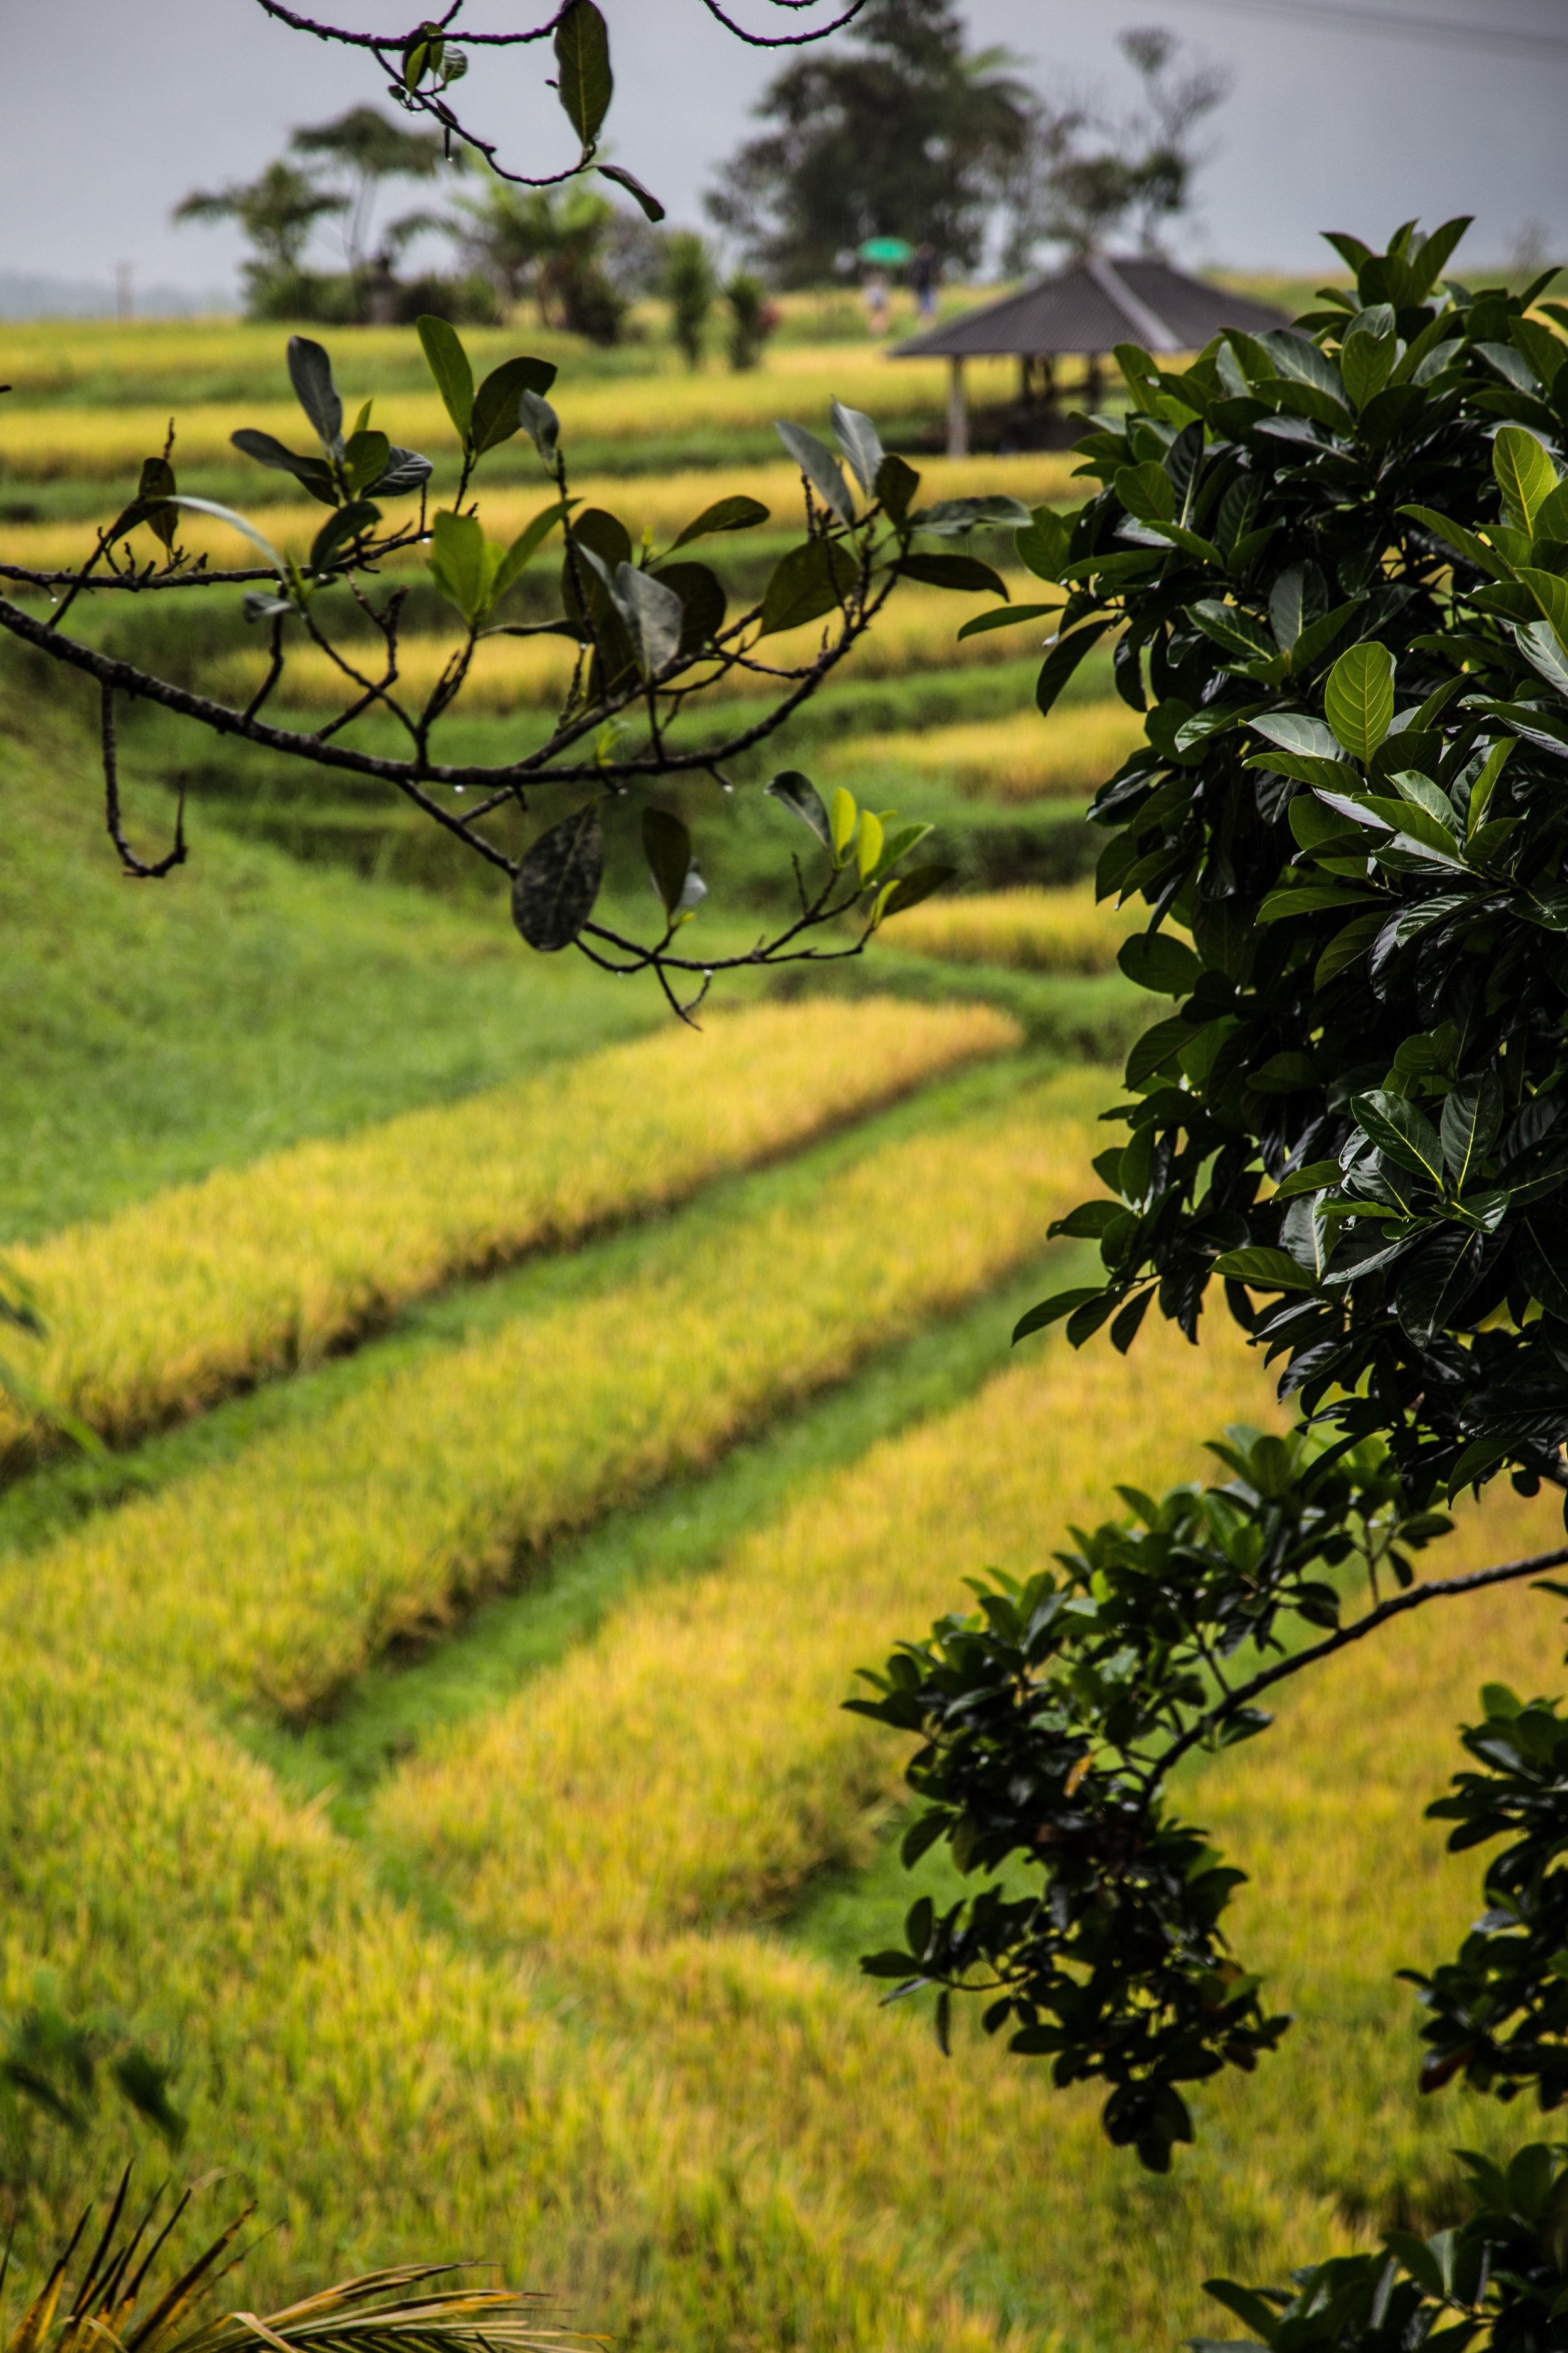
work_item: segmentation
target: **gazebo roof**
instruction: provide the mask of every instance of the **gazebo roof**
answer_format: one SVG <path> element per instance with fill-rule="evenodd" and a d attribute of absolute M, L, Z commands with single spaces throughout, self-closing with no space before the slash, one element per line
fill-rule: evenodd
<path fill-rule="evenodd" d="M 1131 341 L 1155 353 L 1198 350 L 1227 327 L 1256 333 L 1289 323 L 1283 312 L 1192 278 L 1154 259 L 1092 259 L 1030 283 L 1017 293 L 966 313 L 896 345 L 892 355 L 961 357 L 1007 354 L 1029 357 L 1111 351 L 1117 343 Z"/>

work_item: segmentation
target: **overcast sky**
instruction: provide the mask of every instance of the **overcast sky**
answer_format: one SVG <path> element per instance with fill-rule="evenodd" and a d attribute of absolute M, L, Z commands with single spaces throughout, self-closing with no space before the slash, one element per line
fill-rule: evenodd
<path fill-rule="evenodd" d="M 1233 94 L 1212 121 L 1194 216 L 1180 241 L 1189 259 L 1310 270 L 1318 230 L 1342 227 L 1379 239 L 1404 216 L 1478 216 L 1459 260 L 1497 260 L 1530 222 L 1540 225 L 1552 256 L 1568 250 L 1568 0 L 966 0 L 975 44 L 1005 43 L 1046 92 L 1096 91 L 1110 109 L 1131 100 L 1134 87 L 1114 45 L 1121 28 L 1163 22 L 1197 55 L 1232 69 Z M 0 86 L 0 271 L 107 281 L 117 261 L 131 261 L 138 284 L 232 290 L 240 244 L 227 228 L 170 227 L 169 209 L 189 189 L 250 176 L 285 144 L 289 130 L 384 92 L 374 62 L 274 26 L 251 0 L 0 0 L 5 50 Z M 608 123 L 615 154 L 664 197 L 673 220 L 700 223 L 700 197 L 715 164 L 746 134 L 748 111 L 780 60 L 735 42 L 696 0 L 601 0 L 610 20 L 618 92 Z M 534 48 L 476 67 L 464 88 L 465 111 L 534 168 L 567 160 L 565 125 L 542 81 L 548 53 Z M 406 0 L 338 0 L 337 20 L 370 29 L 414 13 Z M 530 0 L 466 0 L 475 28 L 511 29 L 530 20 Z M 762 0 L 731 0 L 731 12 L 758 29 L 780 19 Z M 1442 38 L 1436 23 L 1483 30 L 1483 41 Z"/>

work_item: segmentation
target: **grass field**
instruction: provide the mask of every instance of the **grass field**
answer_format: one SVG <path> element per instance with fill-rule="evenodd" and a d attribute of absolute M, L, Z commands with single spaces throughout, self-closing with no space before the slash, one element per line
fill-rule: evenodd
<path fill-rule="evenodd" d="M 1412 2001 L 1391 1971 L 1437 1957 L 1473 1913 L 1479 1870 L 1419 1818 L 1458 1761 L 1451 1729 L 1482 1677 L 1560 1687 L 1552 1605 L 1518 1591 L 1406 1620 L 1285 1701 L 1271 1735 L 1188 1773 L 1177 1798 L 1252 1873 L 1235 1912 L 1237 1949 L 1299 2019 L 1278 2058 L 1200 2091 L 1200 2145 L 1156 2179 L 1104 2143 L 1095 2104 L 987 2042 L 966 2010 L 944 2061 L 918 2013 L 880 2009 L 855 1958 L 890 1939 L 916 1887 L 954 1889 L 943 1854 L 901 1871 L 902 1751 L 839 1707 L 858 1669 L 963 1598 L 965 1575 L 1035 1567 L 1114 1487 L 1204 1475 L 1200 1440 L 1228 1419 L 1280 1420 L 1266 1374 L 1215 1306 L 1196 1352 L 1153 1321 L 1130 1355 L 1006 1335 L 1045 1291 L 1093 1280 L 1094 1245 L 1045 1242 L 1048 1223 L 1091 1188 L 1112 1049 L 1158 1009 L 1111 968 L 1131 915 L 1092 906 L 1080 807 L 1139 735 L 1097 655 L 1047 724 L 1029 707 L 1044 622 L 956 645 L 971 601 L 915 588 L 857 663 L 734 780 L 679 787 L 713 889 L 700 936 L 741 952 L 789 900 L 791 824 L 755 791 L 773 762 L 931 818 L 960 884 L 892 923 L 867 956 L 772 997 L 762 974 L 728 983 L 701 1037 L 668 1028 L 656 990 L 521 949 L 499 890 L 383 880 L 413 828 L 381 792 L 300 786 L 279 762 L 141 713 L 124 725 L 128 823 L 143 847 L 167 840 L 176 778 L 190 786 L 193 860 L 163 886 L 122 881 L 103 836 L 86 700 L 75 682 L 0 664 L 1 1243 L 37 1282 L 55 1329 L 35 1368 L 111 1434 L 108 1455 L 26 1460 L 14 1410 L 0 1509 L 0 2019 L 44 1996 L 139 2035 L 170 2066 L 190 2137 L 172 2161 L 110 2105 L 81 2140 L 44 2123 L 5 2152 L 0 2200 L 27 2276 L 123 2163 L 197 2184 L 195 2230 L 254 2197 L 260 2228 L 233 2287 L 256 2310 L 358 2267 L 449 2253 L 491 2259 L 618 2343 L 677 2353 L 1151 2353 L 1226 2327 L 1199 2287 L 1215 2272 L 1257 2278 L 1452 2211 L 1455 2144 L 1502 2150 L 1530 2128 L 1468 2094 L 1417 2099 Z M 734 600 L 777 558 L 798 479 L 735 452 L 774 413 L 820 422 L 828 387 L 917 431 L 942 383 L 838 337 L 843 311 L 801 301 L 761 377 L 678 374 L 661 340 L 596 356 L 555 342 L 568 430 L 598 453 L 583 491 L 663 537 L 731 489 L 765 499 L 767 532 L 712 550 Z M 279 332 L 205 324 L 5 332 L 5 560 L 63 560 L 179 391 L 184 464 L 229 467 L 222 436 L 283 400 Z M 179 609 L 123 598 L 115 642 L 204 681 L 250 677 L 233 598 L 201 591 Z M 539 737 L 550 656 L 508 645 L 449 740 L 478 759 Z M 411 336 L 329 335 L 351 393 L 385 381 L 390 427 L 431 426 Z M 1068 458 L 923 461 L 924 496 L 996 489 L 1070 502 Z M 1466 1514 L 1440 1572 L 1552 1542 L 1547 1513 L 1510 1494 Z M 485 505 L 499 537 L 537 509 L 526 452 Z M 606 890 L 648 910 L 636 848 L 616 842 Z M 283 501 L 266 526 L 294 547 L 318 517 Z M 411 602 L 410 668 L 432 657 L 434 615 Z M 691 440 L 689 470 L 651 466 L 660 436 Z M 532 337 L 472 338 L 482 365 Z"/>

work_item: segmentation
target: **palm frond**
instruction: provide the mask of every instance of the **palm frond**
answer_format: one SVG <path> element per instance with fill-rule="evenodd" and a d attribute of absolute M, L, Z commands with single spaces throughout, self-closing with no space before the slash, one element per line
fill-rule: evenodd
<path fill-rule="evenodd" d="M 547 2323 L 545 2300 L 530 2292 L 470 2284 L 471 2262 L 424 2263 L 387 2267 L 339 2282 L 269 2316 L 236 2308 L 190 2327 L 191 2306 L 232 2266 L 222 2262 L 254 2209 L 243 2211 L 163 2288 L 142 2316 L 134 2316 L 154 2262 L 189 2203 L 189 2192 L 180 2199 L 132 2276 L 132 2268 L 160 2199 L 121 2237 L 131 2179 L 127 2170 L 82 2275 L 66 2295 L 69 2267 L 89 2227 L 89 2209 L 8 2339 L 0 2325 L 0 2353 L 256 2353 L 263 2346 L 272 2353 L 583 2353 L 605 2340 Z M 418 2294 L 427 2284 L 442 2279 L 455 2284 Z"/>

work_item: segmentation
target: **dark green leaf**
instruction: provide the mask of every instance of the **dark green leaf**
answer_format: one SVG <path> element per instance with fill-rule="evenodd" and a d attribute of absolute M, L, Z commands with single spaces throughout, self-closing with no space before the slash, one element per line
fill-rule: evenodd
<path fill-rule="evenodd" d="M 1009 495 L 992 495 L 942 501 L 908 516 L 910 529 L 939 536 L 958 536 L 976 528 L 1022 528 L 1032 521 L 1031 512 Z"/>
<path fill-rule="evenodd" d="M 1445 1100 L 1441 1119 L 1441 1141 L 1444 1158 L 1456 1188 L 1461 1193 L 1492 1150 L 1501 1128 L 1504 1103 L 1501 1081 L 1494 1070 L 1458 1082 Z"/>
<path fill-rule="evenodd" d="M 679 650 L 690 659 L 710 645 L 722 628 L 727 610 L 727 600 L 721 581 L 709 566 L 694 562 L 666 562 L 658 565 L 655 576 L 675 592 L 683 611 Z"/>
<path fill-rule="evenodd" d="M 949 865 L 933 863 L 916 868 L 889 885 L 879 902 L 879 920 L 882 920 L 919 904 L 952 879 L 956 870 Z"/>
<path fill-rule="evenodd" d="M 1060 612 L 1060 605 L 1008 605 L 973 617 L 960 627 L 955 637 L 960 641 L 1002 628 L 1053 617 Z"/>
<path fill-rule="evenodd" d="M 802 772 L 787 771 L 777 774 L 764 788 L 764 794 L 774 798 L 802 819 L 816 836 L 826 849 L 833 849 L 832 832 L 826 808 L 814 785 Z"/>
<path fill-rule="evenodd" d="M 541 396 L 549 391 L 558 372 L 552 363 L 527 356 L 515 356 L 489 374 L 473 396 L 471 406 L 471 442 L 476 458 L 507 440 L 522 425 L 521 395 L 527 389 Z"/>
<path fill-rule="evenodd" d="M 1013 1345 L 1058 1321 L 1073 1314 L 1089 1303 L 1100 1301 L 1103 1295 L 1098 1288 L 1079 1288 L 1057 1294 L 1028 1311 L 1016 1324 L 1011 1336 Z"/>
<path fill-rule="evenodd" d="M 324 524 L 313 542 L 309 557 L 309 569 L 319 570 L 331 565 L 353 539 L 371 531 L 381 519 L 380 509 L 369 501 L 360 501 L 340 510 Z"/>
<path fill-rule="evenodd" d="M 555 953 L 573 944 L 590 917 L 604 874 L 604 839 L 597 805 L 591 803 L 549 829 L 531 848 L 513 881 L 512 920 L 525 941 L 541 953 Z"/>
<path fill-rule="evenodd" d="M 629 193 L 650 222 L 657 224 L 666 218 L 666 208 L 630 171 L 617 164 L 599 163 L 595 167 L 602 177 L 609 179 Z"/>
<path fill-rule="evenodd" d="M 458 438 L 468 447 L 471 436 L 474 404 L 474 387 L 471 365 L 458 332 L 446 320 L 424 314 L 416 322 L 416 331 L 432 376 Z"/>
<path fill-rule="evenodd" d="M 853 558 L 839 543 L 815 538 L 790 551 L 776 566 L 764 594 L 760 617 L 760 633 L 764 636 L 807 623 L 841 606 L 855 586 L 858 575 Z"/>
<path fill-rule="evenodd" d="M 1116 959 L 1122 973 L 1138 986 L 1159 994 L 1179 997 L 1186 995 L 1195 985 L 1201 966 L 1192 948 L 1163 932 L 1136 934 L 1123 943 Z"/>
<path fill-rule="evenodd" d="M 342 401 L 333 383 L 329 355 L 321 344 L 295 334 L 289 337 L 287 351 L 289 377 L 300 403 L 331 458 L 342 457 Z"/>
<path fill-rule="evenodd" d="M 1310 1290 L 1316 1287 L 1312 1277 L 1284 1251 L 1265 1247 L 1247 1247 L 1223 1253 L 1215 1260 L 1215 1271 L 1228 1279 L 1264 1290 Z"/>
<path fill-rule="evenodd" d="M 919 485 L 920 475 L 901 457 L 891 454 L 884 458 L 878 470 L 875 486 L 877 495 L 894 523 L 901 528 L 907 522 L 911 501 Z"/>
<path fill-rule="evenodd" d="M 610 104 L 613 91 L 608 37 L 605 19 L 592 0 L 569 0 L 555 28 L 554 45 L 559 98 L 586 154 L 594 147 Z"/>
<path fill-rule="evenodd" d="M 678 816 L 652 806 L 644 810 L 642 824 L 643 847 L 655 889 L 669 916 L 680 908 L 691 864 L 690 840 L 687 827 Z"/>
<path fill-rule="evenodd" d="M 1439 1134 L 1411 1100 L 1378 1089 L 1351 1098 L 1350 1112 L 1378 1148 L 1399 1166 L 1441 1187 L 1445 1158 Z"/>
<path fill-rule="evenodd" d="M 900 567 L 903 576 L 942 588 L 965 593 L 991 593 L 1006 600 L 1009 593 L 1004 580 L 992 567 L 967 554 L 910 554 L 904 557 Z"/>
<path fill-rule="evenodd" d="M 1110 617 L 1094 621 L 1059 639 L 1043 664 L 1037 681 L 1036 702 L 1042 713 L 1047 715 L 1078 668 L 1110 625 Z"/>
<path fill-rule="evenodd" d="M 339 503 L 339 489 L 331 465 L 321 459 L 299 455 L 287 448 L 272 436 L 254 428 L 240 428 L 230 435 L 231 443 L 244 454 L 273 470 L 284 471 L 297 479 L 321 502 L 332 507 Z"/>
<path fill-rule="evenodd" d="M 742 495 L 734 495 L 723 499 L 709 506 L 683 529 L 672 543 L 672 549 L 678 549 L 704 535 L 752 528 L 767 521 L 771 511 L 759 501 Z"/>

